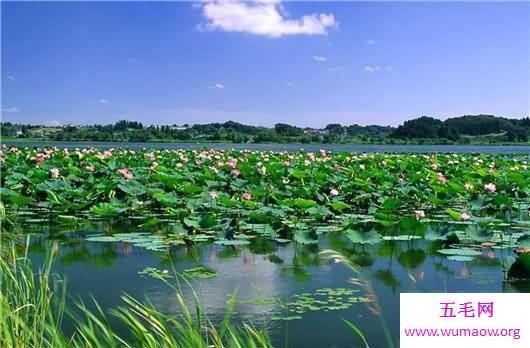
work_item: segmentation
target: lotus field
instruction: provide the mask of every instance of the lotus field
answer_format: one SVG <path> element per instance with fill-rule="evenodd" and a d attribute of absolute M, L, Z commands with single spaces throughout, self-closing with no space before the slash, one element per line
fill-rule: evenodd
<path fill-rule="evenodd" d="M 1 190 L 7 225 L 27 220 L 30 213 L 46 216 L 57 223 L 76 224 L 88 219 L 135 219 L 148 224 L 167 222 L 172 233 L 149 247 L 163 249 L 169 245 L 211 240 L 224 245 L 245 244 L 257 236 L 273 239 L 280 243 L 292 241 L 304 244 L 317 243 L 318 235 L 331 230 L 341 231 L 355 243 L 392 238 L 424 238 L 427 231 L 425 222 L 447 221 L 464 224 L 475 221 L 485 224 L 525 223 L 530 200 L 530 171 L 528 156 L 461 155 L 451 154 L 376 154 L 280 152 L 238 151 L 191 151 L 177 150 L 135 151 L 124 149 L 97 150 L 93 148 L 72 150 L 52 148 L 30 149 L 3 148 L 1 156 L 2 167 Z M 498 228 L 491 228 L 489 242 L 497 243 L 503 240 Z"/>

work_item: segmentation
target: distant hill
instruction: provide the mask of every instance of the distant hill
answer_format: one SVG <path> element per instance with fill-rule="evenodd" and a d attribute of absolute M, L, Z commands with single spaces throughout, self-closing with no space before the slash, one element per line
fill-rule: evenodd
<path fill-rule="evenodd" d="M 391 137 L 401 139 L 446 139 L 454 141 L 469 139 L 468 135 L 476 137 L 490 135 L 498 135 L 502 140 L 510 142 L 527 142 L 530 135 L 530 118 L 516 119 L 511 119 L 489 115 L 466 115 L 461 117 L 449 118 L 443 121 L 430 117 L 424 116 L 412 120 L 406 121 L 391 134 Z"/>

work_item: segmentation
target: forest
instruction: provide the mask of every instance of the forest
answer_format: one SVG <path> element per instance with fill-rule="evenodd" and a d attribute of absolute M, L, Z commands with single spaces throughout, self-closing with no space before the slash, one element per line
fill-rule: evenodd
<path fill-rule="evenodd" d="M 468 115 L 449 119 L 443 121 L 432 117 L 424 116 L 406 121 L 398 127 L 375 125 L 362 126 L 357 124 L 343 125 L 337 123 L 321 128 L 300 127 L 283 123 L 277 123 L 271 128 L 247 125 L 232 121 L 222 123 L 169 125 L 145 125 L 140 122 L 123 120 L 107 125 L 74 125 L 50 126 L 12 123 L 8 122 L 1 123 L 1 134 L 4 139 L 15 139 L 61 141 L 102 141 L 125 142 L 219 142 L 242 143 L 349 143 L 372 144 L 378 143 L 387 144 L 483 144 L 528 143 L 530 133 L 530 118 L 513 119 L 491 115 Z"/>

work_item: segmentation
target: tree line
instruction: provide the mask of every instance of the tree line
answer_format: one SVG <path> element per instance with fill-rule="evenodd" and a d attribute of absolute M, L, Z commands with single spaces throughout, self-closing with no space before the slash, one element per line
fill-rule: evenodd
<path fill-rule="evenodd" d="M 8 122 L 0 123 L 1 136 L 9 138 L 26 138 L 59 141 L 90 141 L 145 142 L 152 141 L 257 143 L 275 142 L 286 143 L 386 143 L 390 144 L 413 143 L 513 143 L 528 142 L 530 135 L 530 118 L 511 119 L 489 115 L 470 115 L 443 120 L 425 116 L 406 121 L 398 127 L 373 125 L 363 126 L 356 124 L 345 126 L 337 123 L 318 129 L 308 127 L 304 128 L 280 122 L 271 128 L 247 125 L 232 121 L 222 123 L 170 125 L 144 125 L 140 122 L 123 120 L 107 125 L 71 125 L 48 127 L 40 125 L 16 124 Z"/>
<path fill-rule="evenodd" d="M 406 121 L 391 134 L 391 137 L 401 139 L 446 139 L 452 141 L 456 141 L 465 142 L 466 138 L 470 142 L 473 138 L 482 137 L 496 138 L 500 141 L 517 142 L 527 142 L 530 135 L 530 118 L 516 119 L 511 119 L 489 115 L 467 115 L 462 117 L 450 118 L 443 121 L 431 117 L 423 116 L 412 120 Z"/>

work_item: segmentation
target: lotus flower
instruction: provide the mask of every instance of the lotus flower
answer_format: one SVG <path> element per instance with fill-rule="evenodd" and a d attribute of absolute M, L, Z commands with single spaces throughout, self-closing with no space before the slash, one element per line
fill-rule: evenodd
<path fill-rule="evenodd" d="M 58 168 L 52 168 L 51 170 L 50 168 L 50 173 L 53 179 L 54 178 L 58 178 L 60 176 L 60 172 Z"/>
<path fill-rule="evenodd" d="M 339 191 L 335 189 L 331 189 L 329 193 L 331 196 L 335 196 L 339 195 Z"/>
<path fill-rule="evenodd" d="M 493 183 L 487 183 L 489 184 L 485 184 L 484 187 L 485 190 L 492 193 L 495 192 L 496 192 L 496 185 Z"/>
<path fill-rule="evenodd" d="M 246 192 L 242 194 L 242 198 L 245 200 L 251 200 L 252 198 L 252 194 L 250 192 Z"/>
<path fill-rule="evenodd" d="M 438 173 L 438 181 L 443 184 L 446 184 L 447 182 L 447 177 L 442 174 L 443 173 Z"/>
<path fill-rule="evenodd" d="M 42 162 L 47 159 L 47 156 L 45 154 L 41 153 L 38 153 L 36 157 L 36 161 L 40 163 L 41 162 Z"/>
<path fill-rule="evenodd" d="M 237 159 L 233 158 L 228 162 L 228 166 L 229 166 L 234 169 L 236 168 L 238 161 Z"/>
<path fill-rule="evenodd" d="M 117 172 L 121 175 L 128 181 L 133 179 L 133 174 L 128 169 L 124 168 L 120 169 Z"/>
<path fill-rule="evenodd" d="M 425 217 L 425 212 L 422 210 L 415 210 L 415 215 L 418 220 Z"/>

